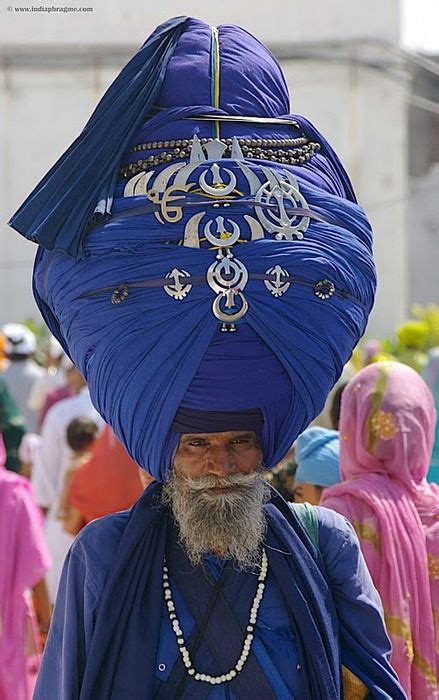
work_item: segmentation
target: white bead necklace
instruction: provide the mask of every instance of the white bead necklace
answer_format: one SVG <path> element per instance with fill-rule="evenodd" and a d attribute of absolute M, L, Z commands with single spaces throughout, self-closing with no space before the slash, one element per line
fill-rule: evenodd
<path fill-rule="evenodd" d="M 247 634 L 245 638 L 241 654 L 233 669 L 226 673 L 219 676 L 213 676 L 197 672 L 192 665 L 189 652 L 185 644 L 183 634 L 176 614 L 175 607 L 169 582 L 169 574 L 165 556 L 163 568 L 163 585 L 165 602 L 167 607 L 169 618 L 177 640 L 177 644 L 187 673 L 197 681 L 207 682 L 213 685 L 223 683 L 232 680 L 242 669 L 250 653 L 253 637 L 253 631 L 257 620 L 258 610 L 263 596 L 268 568 L 268 559 L 265 550 L 263 548 L 261 562 L 261 569 L 258 578 L 258 584 L 255 596 L 253 600 L 247 627 Z"/>

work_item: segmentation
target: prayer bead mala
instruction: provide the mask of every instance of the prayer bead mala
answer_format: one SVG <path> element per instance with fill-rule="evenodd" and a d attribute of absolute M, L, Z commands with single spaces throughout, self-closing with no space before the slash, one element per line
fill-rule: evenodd
<path fill-rule="evenodd" d="M 254 626 L 257 620 L 258 610 L 263 596 L 268 568 L 268 559 L 265 551 L 263 548 L 261 562 L 261 569 L 258 578 L 258 585 L 251 609 L 248 624 L 246 629 L 247 633 L 243 644 L 243 648 L 240 656 L 233 669 L 226 673 L 216 676 L 197 672 L 192 665 L 190 654 L 186 646 L 181 628 L 176 612 L 169 581 L 169 573 L 165 557 L 163 568 L 163 585 L 165 602 L 167 607 L 169 618 L 176 637 L 177 643 L 182 659 L 184 665 L 188 674 L 197 681 L 206 682 L 213 685 L 231 681 L 242 669 L 250 653 L 253 637 Z"/>

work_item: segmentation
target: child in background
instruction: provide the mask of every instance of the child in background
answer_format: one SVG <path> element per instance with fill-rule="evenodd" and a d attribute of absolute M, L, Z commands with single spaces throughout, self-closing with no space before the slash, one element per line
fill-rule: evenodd
<path fill-rule="evenodd" d="M 64 529 L 71 534 L 77 534 L 81 528 L 81 524 L 77 522 L 78 519 L 76 511 L 71 506 L 68 495 L 70 482 L 76 469 L 89 460 L 92 454 L 92 448 L 99 433 L 99 429 L 96 423 L 85 415 L 74 419 L 68 424 L 66 435 L 67 442 L 72 451 L 72 455 L 69 466 L 65 474 L 63 491 L 61 493 L 58 511 L 57 518 L 62 521 Z"/>
<path fill-rule="evenodd" d="M 295 453 L 297 464 L 295 479 L 296 488 L 295 495 L 295 502 L 307 502 L 313 505 L 319 505 L 324 489 L 341 481 L 339 465 L 339 431 L 318 427 L 312 427 L 305 430 L 298 438 L 295 444 Z"/>
<path fill-rule="evenodd" d="M 106 426 L 93 448 L 93 453 L 89 460 L 83 463 L 74 473 L 70 481 L 68 489 L 68 499 L 71 515 L 69 525 L 64 524 L 66 531 L 72 535 L 76 535 L 83 526 L 95 519 L 114 512 L 129 509 L 142 493 L 142 485 L 139 479 L 139 467 L 128 454 L 109 426 Z M 145 470 L 140 470 L 143 474 L 142 482 L 145 488 L 153 479 Z"/>

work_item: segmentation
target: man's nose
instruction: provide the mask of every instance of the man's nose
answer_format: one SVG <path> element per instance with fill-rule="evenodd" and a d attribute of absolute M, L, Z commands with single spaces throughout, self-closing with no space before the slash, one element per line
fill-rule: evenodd
<path fill-rule="evenodd" d="M 209 454 L 209 463 L 208 465 L 209 473 L 213 474 L 219 477 L 227 476 L 235 471 L 235 463 L 229 450 L 226 447 L 220 446 L 218 447 L 211 447 Z"/>

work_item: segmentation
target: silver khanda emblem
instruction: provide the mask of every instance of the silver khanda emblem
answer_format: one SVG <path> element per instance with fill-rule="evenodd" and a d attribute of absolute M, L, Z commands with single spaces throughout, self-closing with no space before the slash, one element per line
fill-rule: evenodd
<path fill-rule="evenodd" d="M 280 297 L 286 292 L 287 292 L 291 284 L 291 281 L 286 281 L 282 278 L 289 277 L 289 274 L 287 270 L 278 265 L 277 266 L 267 269 L 265 274 L 268 275 L 273 276 L 273 279 L 268 280 L 264 280 L 264 283 L 269 292 L 275 297 Z"/>
<path fill-rule="evenodd" d="M 215 138 L 203 146 L 195 136 L 189 162 L 172 163 L 156 175 L 154 171 L 141 173 L 133 177 L 125 187 L 124 196 L 144 195 L 158 207 L 155 216 L 160 223 L 176 223 L 182 220 L 185 197 L 191 193 L 203 193 L 213 200 L 213 208 L 230 207 L 234 199 L 239 202 L 242 195 L 237 189 L 237 176 L 224 162 L 225 143 Z M 206 281 L 216 295 L 212 305 L 213 314 L 222 324 L 222 330 L 235 330 L 235 324 L 245 316 L 249 307 L 243 292 L 250 276 L 244 264 L 234 257 L 230 248 L 243 239 L 240 224 L 232 218 L 220 215 L 213 217 L 205 211 L 198 211 L 189 218 L 184 228 L 183 245 L 192 248 L 200 248 L 201 235 L 218 251 L 215 261 L 207 268 Z M 274 234 L 276 240 L 302 239 L 311 219 L 305 214 L 308 206 L 292 173 L 287 170 L 280 172 L 262 166 L 256 171 L 248 167 L 235 137 L 230 158 L 239 168 L 247 181 L 249 194 L 254 206 L 253 215 L 245 214 L 241 223 L 248 226 L 251 241 L 264 239 L 266 232 Z M 165 293 L 176 300 L 182 300 L 192 291 L 191 274 L 181 269 L 175 268 L 166 275 Z M 291 285 L 291 277 L 286 269 L 277 264 L 266 271 L 265 287 L 276 299 L 286 293 Z M 334 292 L 326 279 L 315 285 L 314 293 L 320 298 L 329 298 Z M 192 179 L 196 170 L 202 166 L 199 176 Z"/>
<path fill-rule="evenodd" d="M 223 323 L 233 324 L 242 319 L 248 311 L 248 303 L 244 296 L 243 291 L 248 281 L 248 273 L 247 269 L 243 263 L 235 258 L 230 250 L 220 250 L 214 263 L 211 264 L 207 271 L 207 281 L 210 287 L 217 295 L 212 305 L 212 310 L 216 318 Z"/>
<path fill-rule="evenodd" d="M 184 283 L 184 280 L 191 276 L 187 271 L 174 268 L 172 271 L 165 275 L 165 279 L 169 279 L 171 283 L 164 286 L 164 291 L 170 296 L 176 300 L 183 300 L 188 295 L 192 288 L 191 283 Z"/>
<path fill-rule="evenodd" d="M 213 207 L 230 207 L 233 200 L 239 201 L 242 193 L 237 190 L 237 177 L 223 156 L 228 146 L 216 138 L 202 146 L 198 137 L 194 136 L 189 162 L 171 163 L 157 174 L 153 171 L 146 171 L 133 176 L 127 183 L 124 190 L 124 197 L 144 195 L 159 208 L 153 214 L 161 224 L 177 223 L 182 220 L 185 198 L 192 192 L 204 193 L 214 200 Z M 293 174 L 287 170 L 281 172 L 262 165 L 255 171 L 246 164 L 238 142 L 235 136 L 231 151 L 231 161 L 234 167 L 238 166 L 247 181 L 248 193 L 254 202 L 253 217 L 245 213 L 244 218 L 249 227 L 252 241 L 265 237 L 266 232 L 274 234 L 277 240 L 287 240 L 302 239 L 311 219 L 302 211 L 308 208 L 307 202 L 299 190 L 299 186 Z M 203 227 L 205 236 L 213 245 L 225 247 L 233 245 L 238 239 L 236 221 L 225 224 L 223 219 L 210 220 L 208 228 L 202 221 L 206 213 L 201 216 L 198 212 L 186 223 L 183 245 L 197 248 Z M 231 226 L 233 241 L 218 243 L 218 239 L 224 240 Z M 195 171 L 200 168 L 201 172 L 193 179 Z M 218 233 L 211 231 L 216 226 Z"/>
<path fill-rule="evenodd" d="M 292 173 L 285 173 L 289 181 L 280 179 L 272 172 L 268 171 L 268 179 L 256 193 L 256 202 L 270 206 L 266 207 L 256 206 L 255 211 L 260 222 L 267 231 L 275 234 L 276 240 L 287 240 L 291 241 L 295 238 L 301 240 L 308 227 L 310 219 L 302 214 L 294 213 L 295 208 L 307 209 L 308 205 L 304 197 L 299 191 L 297 183 Z M 269 170 L 263 167 L 263 171 Z"/>

